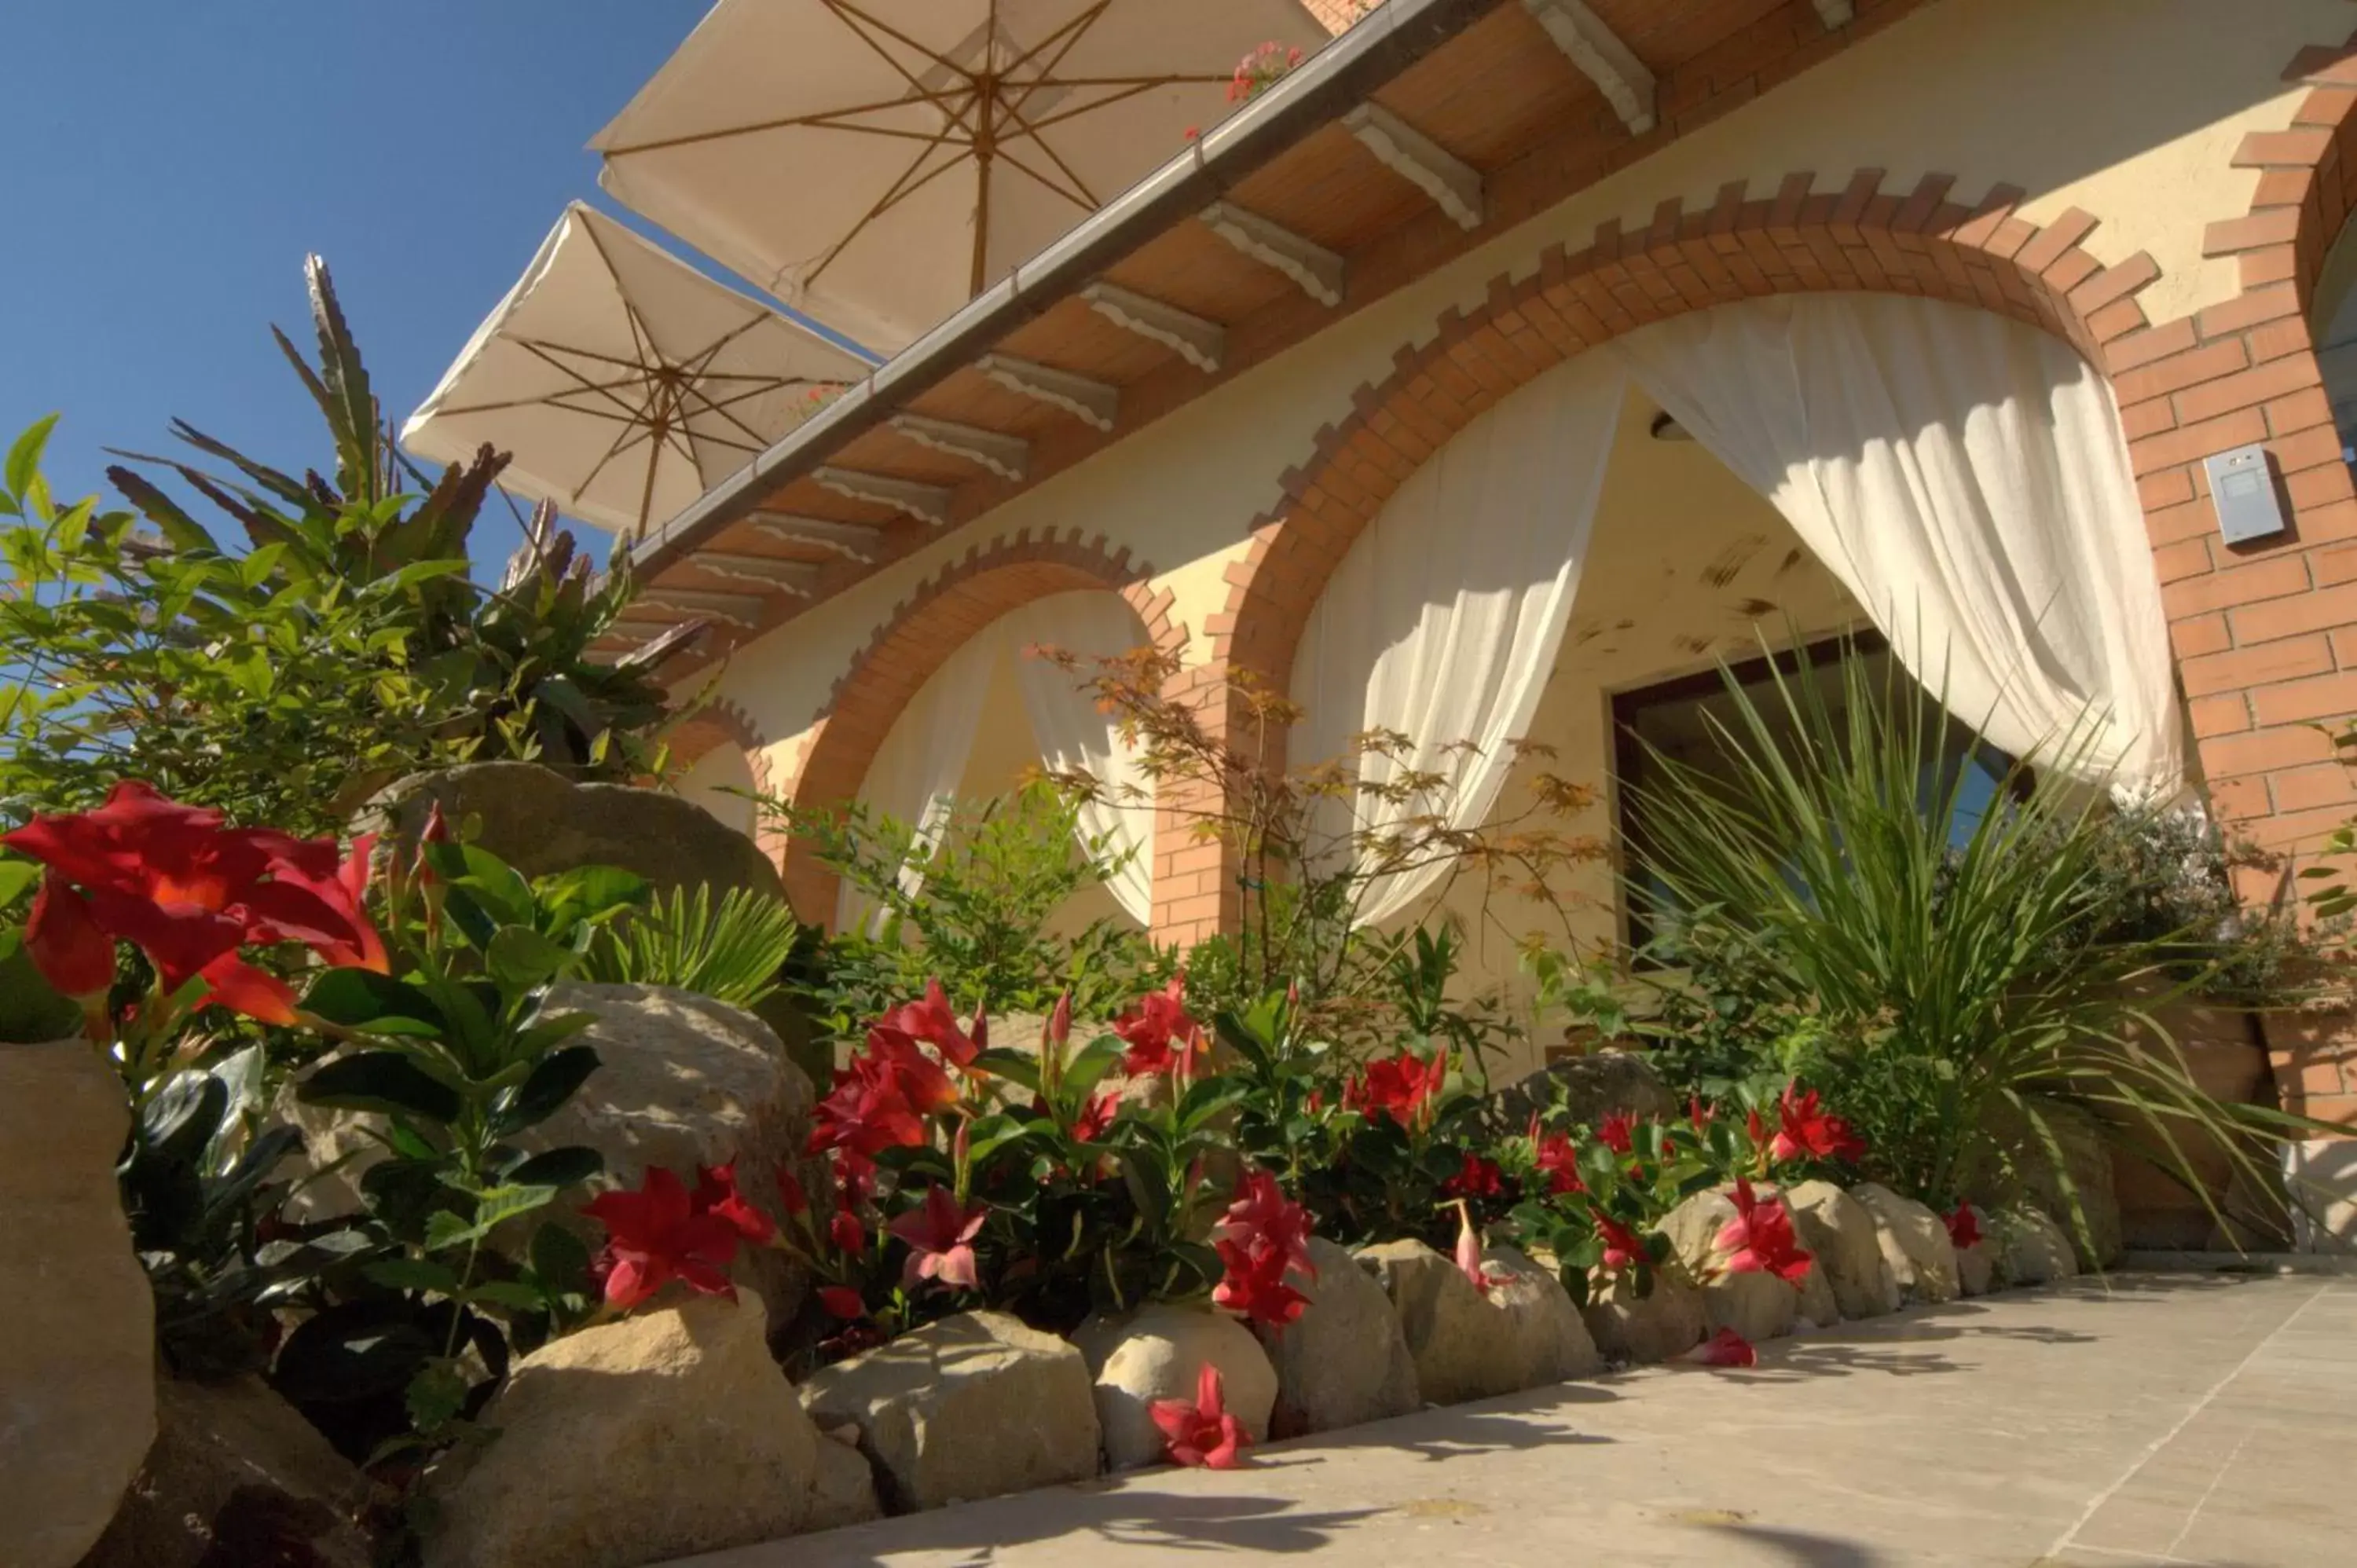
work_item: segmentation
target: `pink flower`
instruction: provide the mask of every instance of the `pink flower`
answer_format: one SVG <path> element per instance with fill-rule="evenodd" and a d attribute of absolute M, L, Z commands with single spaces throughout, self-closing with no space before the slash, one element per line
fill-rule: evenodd
<path fill-rule="evenodd" d="M 694 1200 L 697 1208 L 729 1223 L 748 1244 L 766 1245 L 776 1236 L 773 1221 L 747 1200 L 736 1179 L 734 1161 L 723 1165 L 701 1169 Z"/>
<path fill-rule="evenodd" d="M 1241 1177 L 1234 1200 L 1211 1231 L 1215 1249 L 1227 1271 L 1213 1293 L 1214 1303 L 1253 1320 L 1281 1327 L 1299 1318 L 1308 1300 L 1285 1282 L 1294 1269 L 1314 1280 L 1318 1273 L 1306 1250 L 1312 1221 L 1304 1208 L 1286 1198 L 1274 1175 L 1252 1168 Z"/>
<path fill-rule="evenodd" d="M 1733 1369 L 1749 1368 L 1756 1366 L 1757 1355 L 1754 1347 L 1732 1327 L 1723 1327 L 1708 1340 L 1690 1354 L 1692 1359 L 1705 1366 Z"/>
<path fill-rule="evenodd" d="M 1214 1250 L 1224 1266 L 1224 1274 L 1211 1294 L 1214 1304 L 1254 1322 L 1264 1323 L 1279 1329 L 1299 1318 L 1308 1304 L 1308 1298 L 1286 1283 L 1289 1263 L 1285 1254 L 1264 1239 L 1243 1244 L 1223 1240 L 1214 1242 Z"/>
<path fill-rule="evenodd" d="M 1791 1214 L 1780 1198 L 1757 1198 L 1748 1180 L 1738 1177 L 1732 1196 L 1738 1216 L 1720 1230 L 1714 1240 L 1715 1248 L 1729 1254 L 1723 1267 L 1729 1273 L 1767 1272 L 1797 1285 L 1812 1267 L 1812 1254 L 1799 1248 Z"/>
<path fill-rule="evenodd" d="M 1598 1127 L 1598 1141 L 1618 1154 L 1625 1155 L 1633 1152 L 1633 1132 L 1637 1120 L 1631 1113 L 1616 1112 L 1607 1116 Z"/>
<path fill-rule="evenodd" d="M 1191 1404 L 1180 1400 L 1153 1401 L 1148 1412 L 1165 1437 L 1167 1455 L 1178 1466 L 1226 1469 L 1240 1467 L 1252 1439 L 1236 1417 L 1224 1411 L 1222 1378 L 1216 1367 L 1206 1361 L 1199 1370 L 1196 1399 Z"/>
<path fill-rule="evenodd" d="M 910 1252 L 903 1272 L 902 1288 L 912 1289 L 922 1280 L 931 1280 L 946 1287 L 972 1290 L 980 1288 L 977 1259 L 972 1244 L 988 1214 L 985 1205 L 963 1209 L 947 1187 L 937 1185 L 927 1188 L 921 1208 L 902 1213 L 888 1225 L 888 1231 L 909 1245 Z"/>

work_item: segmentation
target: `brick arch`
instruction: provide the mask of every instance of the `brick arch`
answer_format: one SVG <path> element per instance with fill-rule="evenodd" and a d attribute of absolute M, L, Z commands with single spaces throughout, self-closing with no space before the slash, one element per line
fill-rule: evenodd
<path fill-rule="evenodd" d="M 963 644 L 996 618 L 1025 604 L 1059 593 L 1096 588 L 1118 593 L 1136 614 L 1155 647 L 1170 653 L 1185 642 L 1186 631 L 1169 618 L 1174 596 L 1148 585 L 1154 569 L 1098 535 L 1090 540 L 1074 529 L 1035 537 L 1027 530 L 976 545 L 917 585 L 894 608 L 831 689 L 810 733 L 799 767 L 782 793 L 800 809 L 819 809 L 855 797 L 891 726 L 926 681 Z M 800 840 L 786 845 L 783 865 L 789 898 L 806 919 L 831 920 L 837 880 Z"/>
<path fill-rule="evenodd" d="M 740 751 L 748 766 L 755 792 L 765 795 L 770 790 L 772 772 L 766 736 L 741 703 L 722 696 L 708 702 L 673 729 L 668 736 L 673 759 L 683 770 L 724 746 L 733 746 Z M 773 862 L 781 863 L 785 849 L 783 836 L 770 829 L 764 819 L 757 818 L 756 842 Z"/>
<path fill-rule="evenodd" d="M 1900 293 L 1985 307 L 2054 333 L 2100 369 L 2151 335 L 2136 294 L 2160 275 L 2146 252 L 2106 267 L 2082 247 L 2098 220 L 2074 207 L 2040 227 L 2016 215 L 2022 190 L 1999 185 L 1971 207 L 1949 199 L 1953 177 L 1930 174 L 1910 192 L 1884 189 L 1884 170 L 1861 169 L 1838 191 L 1816 189 L 1813 173 L 1786 176 L 1771 196 L 1754 195 L 1748 181 L 1728 183 L 1709 209 L 1689 212 L 1675 198 L 1662 203 L 1641 231 L 1607 220 L 1585 248 L 1548 247 L 1529 276 L 1493 279 L 1480 306 L 1444 311 L 1430 339 L 1398 350 L 1390 375 L 1354 391 L 1348 417 L 1318 432 L 1306 461 L 1282 477 L 1283 501 L 1254 522 L 1247 556 L 1230 568 L 1224 611 L 1208 621 L 1214 668 L 1247 669 L 1281 686 L 1289 676 L 1299 629 L 1343 555 L 1408 476 L 1483 412 L 1555 366 L 1620 334 L 1699 308 L 1782 293 L 1836 291 Z"/>

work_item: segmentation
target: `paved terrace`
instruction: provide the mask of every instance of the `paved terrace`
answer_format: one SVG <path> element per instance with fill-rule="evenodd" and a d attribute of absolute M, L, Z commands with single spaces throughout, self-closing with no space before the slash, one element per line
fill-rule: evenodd
<path fill-rule="evenodd" d="M 1243 1472 L 1155 1471 L 1120 1481 L 1052 1489 L 691 1560 L 694 1568 L 1091 1568 L 1285 1557 L 1378 1568 L 1415 1565 L 1744 1564 L 1854 1568 L 1927 1563 L 2119 1568 L 2153 1563 L 2246 1568 L 2357 1563 L 2357 1277 L 2125 1274 L 1900 1315 L 1766 1346 L 1753 1371 L 1653 1369 L 1272 1446 Z"/>

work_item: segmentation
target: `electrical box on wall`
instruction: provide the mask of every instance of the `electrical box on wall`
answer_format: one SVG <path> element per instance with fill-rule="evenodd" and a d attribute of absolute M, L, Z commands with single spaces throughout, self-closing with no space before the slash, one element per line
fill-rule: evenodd
<path fill-rule="evenodd" d="M 2264 446 L 2252 444 L 2209 456 L 2204 464 L 2222 539 L 2230 546 L 2267 538 L 2285 532 L 2287 523 Z"/>

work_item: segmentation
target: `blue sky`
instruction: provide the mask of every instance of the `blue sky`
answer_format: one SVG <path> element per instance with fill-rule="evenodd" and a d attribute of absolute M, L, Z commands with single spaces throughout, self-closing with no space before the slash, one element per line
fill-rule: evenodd
<path fill-rule="evenodd" d="M 53 488 L 70 496 L 102 488 L 103 446 L 160 451 L 174 415 L 282 467 L 325 465 L 318 418 L 268 337 L 273 322 L 308 343 L 301 259 L 314 250 L 327 257 L 388 415 L 406 415 L 521 271 L 568 199 L 595 197 L 596 160 L 583 145 L 692 29 L 709 0 L 55 0 L 8 8 L 9 88 L 0 94 L 0 145 L 12 235 L 0 249 L 0 444 L 48 411 L 63 413 L 48 461 Z M 497 563 L 517 536 L 497 502 L 477 541 L 478 562 Z"/>

